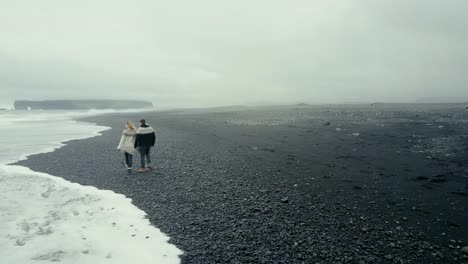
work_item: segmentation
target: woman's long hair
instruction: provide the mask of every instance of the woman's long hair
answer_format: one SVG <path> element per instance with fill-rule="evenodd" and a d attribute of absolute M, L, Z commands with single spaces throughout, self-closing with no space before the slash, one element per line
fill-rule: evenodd
<path fill-rule="evenodd" d="M 134 131 L 136 131 L 136 128 L 134 124 L 130 121 L 128 121 L 127 124 L 128 129 Z"/>

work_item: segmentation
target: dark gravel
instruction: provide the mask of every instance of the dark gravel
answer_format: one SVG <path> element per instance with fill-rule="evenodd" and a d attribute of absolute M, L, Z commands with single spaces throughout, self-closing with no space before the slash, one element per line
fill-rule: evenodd
<path fill-rule="evenodd" d="M 468 263 L 460 248 L 468 245 L 468 170 L 467 113 L 461 105 L 445 106 L 334 106 L 312 107 L 307 106 L 246 109 L 221 109 L 116 115 L 95 117 L 85 120 L 113 127 L 102 136 L 84 140 L 68 142 L 66 146 L 52 153 L 36 155 L 20 163 L 35 170 L 62 177 L 70 181 L 112 190 L 133 199 L 134 204 L 146 212 L 152 223 L 171 237 L 171 242 L 184 251 L 182 263 Z M 127 175 L 123 163 L 123 156 L 115 149 L 124 123 L 128 119 L 136 121 L 144 116 L 157 131 L 157 146 L 152 152 L 156 167 L 151 173 Z"/>

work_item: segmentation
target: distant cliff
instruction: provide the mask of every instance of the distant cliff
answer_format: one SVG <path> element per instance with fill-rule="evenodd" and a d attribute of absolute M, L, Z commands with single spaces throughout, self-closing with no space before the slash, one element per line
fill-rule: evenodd
<path fill-rule="evenodd" d="M 52 100 L 36 101 L 20 100 L 16 100 L 13 107 L 17 110 L 78 110 L 101 109 L 131 109 L 148 108 L 153 107 L 152 103 L 147 101 L 127 100 Z"/>

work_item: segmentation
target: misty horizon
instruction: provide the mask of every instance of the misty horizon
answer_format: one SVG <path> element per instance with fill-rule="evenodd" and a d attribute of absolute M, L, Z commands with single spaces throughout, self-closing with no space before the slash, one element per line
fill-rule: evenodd
<path fill-rule="evenodd" d="M 266 1 L 225 3 L 209 0 L 199 2 L 123 1 L 116 3 L 110 1 L 69 3 L 53 0 L 34 2 L 23 0 L 10 2 L 0 1 L 0 106 L 9 107 L 14 100 L 107 99 L 151 100 L 156 107 L 170 108 L 260 104 L 294 104 L 373 103 L 468 102 L 468 77 L 464 72 L 468 65 L 468 36 L 466 31 L 468 3 L 456 0 L 446 1 L 377 1 L 363 0 L 346 3 L 339 1 L 299 1 L 292 3 Z"/>
<path fill-rule="evenodd" d="M 129 101 L 137 101 L 148 102 L 153 104 L 152 108 L 164 110 L 175 109 L 188 109 L 228 107 L 234 107 L 279 106 L 306 105 L 345 105 L 382 104 L 467 104 L 468 100 L 464 100 L 455 98 L 447 98 L 443 99 L 437 98 L 424 98 L 420 100 L 410 101 L 354 101 L 321 102 L 316 102 L 296 101 L 292 102 L 270 101 L 260 101 L 248 102 L 241 104 L 198 105 L 192 106 L 189 105 L 183 106 L 156 105 L 153 101 L 141 99 L 133 99 Z M 15 109 L 14 102 L 19 101 L 32 101 L 36 102 L 53 101 L 122 101 L 119 99 L 105 99 L 101 98 L 81 99 L 56 99 L 34 100 L 23 100 L 19 99 L 15 100 L 10 104 L 0 104 L 0 109 L 12 110 Z M 141 107 L 135 106 L 135 108 L 145 108 Z"/>

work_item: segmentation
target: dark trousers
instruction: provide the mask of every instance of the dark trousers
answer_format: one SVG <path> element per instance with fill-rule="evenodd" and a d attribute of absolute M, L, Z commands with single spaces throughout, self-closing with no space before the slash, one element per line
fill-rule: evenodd
<path fill-rule="evenodd" d="M 149 164 L 151 163 L 150 152 L 150 147 L 140 147 L 139 149 L 141 160 L 141 168 L 145 168 L 145 157 L 148 165 Z"/>
<path fill-rule="evenodd" d="M 133 155 L 129 154 L 130 153 L 125 152 L 125 159 L 127 167 L 132 167 L 133 159 Z"/>

